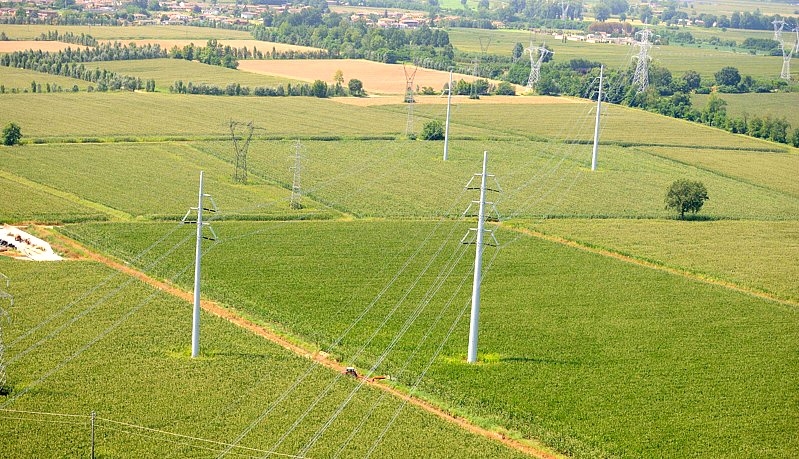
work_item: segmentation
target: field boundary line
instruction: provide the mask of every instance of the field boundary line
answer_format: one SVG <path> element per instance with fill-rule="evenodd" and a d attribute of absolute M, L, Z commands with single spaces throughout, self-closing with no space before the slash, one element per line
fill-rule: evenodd
<path fill-rule="evenodd" d="M 578 241 L 559 236 L 549 235 L 532 229 L 515 227 L 508 225 L 501 225 L 505 228 L 525 235 L 571 247 L 591 253 L 611 258 L 635 265 L 679 276 L 711 285 L 719 286 L 739 293 L 791 307 L 799 308 L 799 302 L 782 298 L 775 295 L 739 285 L 732 282 L 705 275 L 694 273 L 687 270 L 668 266 L 663 264 L 636 258 L 613 250 L 597 247 L 593 247 Z"/>
<path fill-rule="evenodd" d="M 544 459 L 558 459 L 563 457 L 522 441 L 511 438 L 502 433 L 483 428 L 462 417 L 450 413 L 428 401 L 413 396 L 393 387 L 382 384 L 374 380 L 366 379 L 366 385 L 386 392 L 401 400 L 412 404 L 471 433 L 499 442 L 510 448 L 535 458 Z M 324 352 L 312 351 L 292 342 L 270 329 L 240 315 L 235 310 L 226 308 L 216 302 L 203 299 L 200 306 L 207 312 L 226 320 L 292 352 L 297 355 L 314 361 L 328 368 L 341 373 L 345 372 L 345 365 L 329 357 Z M 172 284 L 155 279 L 140 271 L 90 249 L 72 238 L 46 228 L 40 227 L 43 232 L 84 253 L 88 259 L 101 263 L 189 303 L 193 303 L 193 292 L 185 291 Z"/>
<path fill-rule="evenodd" d="M 763 190 L 782 195 L 794 198 L 799 197 L 799 194 L 761 184 L 750 180 L 746 178 L 727 173 L 707 166 L 696 164 L 662 155 L 652 151 L 648 150 L 644 147 L 639 146 L 632 148 L 645 154 L 658 158 L 662 160 L 672 162 L 684 166 L 690 167 L 727 179 Z"/>
<path fill-rule="evenodd" d="M 69 201 L 76 204 L 104 213 L 121 220 L 129 220 L 133 218 L 131 215 L 122 211 L 105 206 L 99 203 L 83 199 L 72 193 L 57 189 L 2 170 L 0 170 L 0 177 L 16 183 Z"/>

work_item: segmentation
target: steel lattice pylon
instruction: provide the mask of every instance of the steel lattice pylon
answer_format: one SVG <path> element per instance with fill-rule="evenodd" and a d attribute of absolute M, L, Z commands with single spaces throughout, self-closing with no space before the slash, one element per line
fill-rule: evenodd
<path fill-rule="evenodd" d="M 774 27 L 774 38 L 780 45 L 783 58 L 783 63 L 780 77 L 788 82 L 791 78 L 790 71 L 790 60 L 792 59 L 792 55 L 799 50 L 799 27 L 794 28 L 793 30 L 796 34 L 796 42 L 793 46 L 786 50 L 785 41 L 782 36 L 782 34 L 785 24 L 784 20 L 775 20 L 772 23 Z"/>
<path fill-rule="evenodd" d="M 529 47 L 524 50 L 530 54 L 531 71 L 529 77 L 528 76 L 527 88 L 533 89 L 540 79 L 540 68 L 545 58 L 548 54 L 552 54 L 554 53 L 543 46 L 533 48 L 532 41 Z M 537 58 L 535 57 L 537 53 Z"/>
<path fill-rule="evenodd" d="M 406 127 L 406 136 L 413 134 L 413 107 L 415 102 L 414 97 L 414 87 L 413 87 L 415 75 L 419 67 L 415 66 L 412 72 L 403 64 L 403 68 L 405 75 L 406 82 L 405 97 L 404 102 L 408 104 L 408 113 Z"/>
<path fill-rule="evenodd" d="M 635 71 L 633 79 L 633 86 L 639 87 L 638 92 L 645 92 L 649 84 L 648 65 L 650 57 L 649 52 L 652 46 L 650 39 L 654 33 L 649 29 L 644 29 L 636 33 L 636 36 L 640 36 L 640 40 L 634 45 L 639 47 L 639 52 L 636 58 L 637 59 Z"/>
<path fill-rule="evenodd" d="M 235 152 L 235 161 L 234 182 L 245 184 L 247 183 L 247 153 L 254 129 L 255 128 L 252 120 L 246 124 L 231 120 L 230 123 L 230 130 Z M 240 137 L 236 136 L 236 127 L 241 124 L 244 125 L 244 136 Z M 244 140 L 242 145 L 238 144 L 240 140 Z"/>

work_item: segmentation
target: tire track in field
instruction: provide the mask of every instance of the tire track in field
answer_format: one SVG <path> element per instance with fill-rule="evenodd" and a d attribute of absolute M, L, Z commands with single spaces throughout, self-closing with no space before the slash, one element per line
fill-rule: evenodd
<path fill-rule="evenodd" d="M 664 272 L 708 284 L 718 286 L 747 295 L 799 309 L 799 302 L 779 297 L 775 295 L 754 289 L 741 286 L 732 282 L 696 273 L 659 263 L 643 260 L 608 249 L 590 246 L 580 242 L 559 236 L 550 235 L 527 228 L 521 228 L 505 225 L 501 225 L 506 229 L 529 236 L 615 259 L 639 266 Z"/>
<path fill-rule="evenodd" d="M 72 193 L 65 191 L 10 173 L 6 171 L 0 170 L 0 177 L 24 186 L 61 198 L 78 205 L 109 215 L 113 218 L 121 220 L 128 220 L 133 219 L 131 215 L 125 212 L 104 205 L 96 202 L 84 199 Z"/>
<path fill-rule="evenodd" d="M 548 451 L 529 440 L 519 440 L 508 437 L 504 434 L 481 427 L 464 418 L 451 414 L 427 401 L 413 396 L 395 388 L 381 384 L 377 380 L 367 379 L 366 384 L 373 388 L 387 392 L 391 395 L 426 411 L 469 432 L 501 443 L 510 448 L 535 458 L 544 459 L 560 459 L 565 457 Z M 211 314 L 229 321 L 234 324 L 270 341 L 297 355 L 314 361 L 332 370 L 343 373 L 346 367 L 323 352 L 312 351 L 292 342 L 279 334 L 240 315 L 234 310 L 226 308 L 213 301 L 201 300 L 201 308 Z M 51 238 L 81 254 L 81 258 L 92 260 L 103 264 L 126 275 L 133 277 L 164 292 L 193 304 L 193 292 L 185 291 L 171 284 L 155 279 L 136 269 L 89 249 L 73 239 L 44 227 L 38 227 L 43 236 Z"/>

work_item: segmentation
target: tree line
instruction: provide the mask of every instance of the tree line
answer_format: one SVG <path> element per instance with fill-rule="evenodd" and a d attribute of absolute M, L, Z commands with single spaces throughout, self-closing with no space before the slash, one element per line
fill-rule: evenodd
<path fill-rule="evenodd" d="M 121 60 L 122 57 L 143 59 L 150 58 L 141 56 L 163 53 L 157 46 L 137 47 L 132 51 L 126 47 L 127 51 L 123 52 L 120 46 L 105 45 L 92 48 L 84 48 L 77 50 L 67 49 L 62 51 L 54 52 L 45 52 L 38 50 L 17 51 L 0 56 L 0 66 L 11 67 L 32 70 L 53 75 L 58 75 L 95 83 L 97 91 L 120 90 L 140 90 L 155 91 L 155 80 L 143 80 L 138 77 L 121 74 L 104 69 L 87 67 L 85 63 L 102 60 Z"/>
<path fill-rule="evenodd" d="M 185 83 L 180 79 L 168 88 L 171 93 L 186 94 L 224 96 L 244 96 L 273 97 L 300 96 L 309 96 L 321 98 L 340 96 L 361 96 L 365 94 L 361 80 L 351 79 L 347 85 L 343 86 L 343 80 L 336 81 L 336 83 L 331 85 L 321 80 L 316 80 L 312 83 L 289 83 L 285 85 L 280 84 L 274 87 L 264 87 L 260 86 L 252 88 L 235 83 L 230 83 L 224 87 L 211 84 L 190 82 Z"/>

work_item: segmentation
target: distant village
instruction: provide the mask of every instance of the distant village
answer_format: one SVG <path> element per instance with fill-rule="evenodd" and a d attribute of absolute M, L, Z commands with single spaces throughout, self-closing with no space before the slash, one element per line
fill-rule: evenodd
<path fill-rule="evenodd" d="M 240 25 L 244 26 L 260 22 L 261 17 L 269 13 L 298 12 L 307 6 L 293 6 L 289 3 L 278 5 L 240 5 L 232 3 L 219 4 L 216 2 L 150 1 L 147 13 L 118 14 L 125 12 L 125 7 L 117 0 L 66 0 L 72 5 L 82 12 L 99 16 L 117 17 L 116 22 L 120 25 L 185 25 L 199 21 L 230 25 Z M 33 2 L 13 0 L 4 3 L 5 7 L 0 8 L 0 18 L 15 18 L 21 15 L 40 23 L 47 23 L 63 14 L 63 10 L 56 9 L 53 5 L 62 4 L 64 0 L 37 0 Z M 424 12 L 405 12 L 388 11 L 376 18 L 374 12 L 358 12 L 351 15 L 351 21 L 363 21 L 378 27 L 417 28 L 424 24 L 430 24 L 430 20 Z M 331 6 L 339 4 L 335 1 L 328 1 Z"/>

